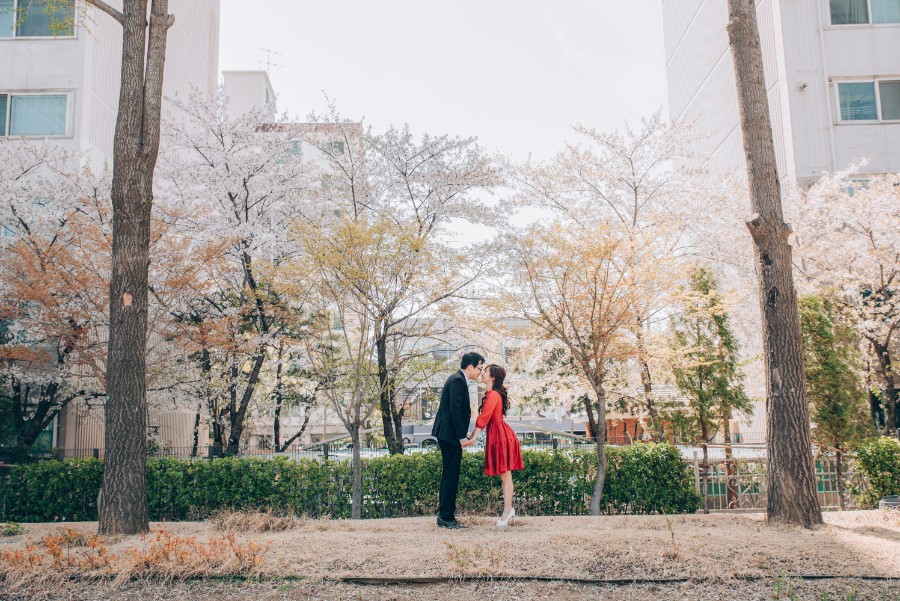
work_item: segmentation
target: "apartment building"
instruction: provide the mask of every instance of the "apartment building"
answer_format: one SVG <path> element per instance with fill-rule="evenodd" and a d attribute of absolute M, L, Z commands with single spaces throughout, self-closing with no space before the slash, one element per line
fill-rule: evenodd
<path fill-rule="evenodd" d="M 95 171 L 111 164 L 112 148 L 118 101 L 121 61 L 121 26 L 107 15 L 78 3 L 79 9 L 90 12 L 76 14 L 71 27 L 58 29 L 63 13 L 52 17 L 47 12 L 48 0 L 0 0 L 0 136 L 54 139 L 60 146 L 80 155 Z M 185 96 L 193 88 L 210 95 L 215 92 L 218 81 L 218 57 L 220 0 L 171 0 L 170 9 L 176 20 L 168 36 L 164 83 L 165 96 Z"/>
<path fill-rule="evenodd" d="M 867 173 L 900 172 L 900 0 L 757 0 L 757 14 L 778 170 L 783 185 L 809 187 L 824 173 L 841 170 L 860 158 L 868 159 Z M 678 122 L 693 122 L 704 136 L 695 143 L 696 161 L 715 172 L 729 172 L 744 177 L 745 166 L 733 63 L 726 30 L 728 14 L 725 0 L 661 0 L 670 117 Z M 738 324 L 746 357 L 760 357 L 762 348 L 759 308 L 748 294 L 748 313 L 755 316 L 751 323 Z M 765 396 L 762 363 L 758 359 L 748 366 L 748 391 L 757 398 Z M 759 401 L 746 429 L 753 433 L 751 442 L 761 442 L 765 434 L 765 404 Z M 743 281 L 756 280 L 749 264 L 740 275 Z"/>
<path fill-rule="evenodd" d="M 869 173 L 900 172 L 900 0 L 759 0 L 757 10 L 765 72 L 778 165 L 782 180 L 808 187 L 824 172 L 840 170 L 859 158 L 869 158 Z M 662 0 L 665 55 L 670 117 L 681 122 L 694 121 L 708 137 L 698 142 L 696 150 L 710 169 L 742 173 L 744 163 L 733 65 L 726 32 L 727 3 L 722 0 Z"/>
<path fill-rule="evenodd" d="M 61 3 L 53 4 L 45 0 L 0 0 L 0 136 L 9 139 L 51 139 L 97 173 L 111 166 L 114 131 L 117 113 L 121 63 L 122 27 L 107 15 L 78 3 L 73 19 L 66 19 Z M 176 20 L 168 35 L 164 82 L 165 97 L 184 97 L 195 89 L 212 97 L 218 85 L 218 60 L 220 0 L 171 0 L 170 9 Z M 45 436 L 46 445 L 73 450 L 103 447 L 103 404 L 73 403 L 65 408 Z M 192 416 L 165 413 L 151 416 L 151 429 L 168 431 L 173 436 L 191 432 Z M 121 0 L 111 0 L 110 5 L 121 9 Z"/>

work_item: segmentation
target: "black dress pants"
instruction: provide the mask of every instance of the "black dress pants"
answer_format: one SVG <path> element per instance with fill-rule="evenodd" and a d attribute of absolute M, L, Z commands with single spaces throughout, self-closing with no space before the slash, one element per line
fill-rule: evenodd
<path fill-rule="evenodd" d="M 442 471 L 440 484 L 438 516 L 444 520 L 450 521 L 455 519 L 456 501 L 459 481 L 462 451 L 460 443 L 455 441 L 447 441 L 438 439 L 438 443 L 442 456 Z"/>

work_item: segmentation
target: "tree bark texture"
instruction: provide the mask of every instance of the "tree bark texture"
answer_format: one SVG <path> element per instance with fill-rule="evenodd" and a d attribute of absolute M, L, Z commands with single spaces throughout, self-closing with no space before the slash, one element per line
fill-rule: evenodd
<path fill-rule="evenodd" d="M 598 418 L 592 429 L 595 436 L 595 445 L 598 462 L 598 470 L 590 502 L 590 514 L 596 516 L 601 514 L 601 502 L 607 468 L 607 458 L 605 450 L 606 429 L 605 392 L 602 381 L 591 378 L 593 387 L 598 398 Z M 589 400 L 586 396 L 585 403 L 589 412 L 589 419 L 593 420 Z"/>
<path fill-rule="evenodd" d="M 727 505 L 729 509 L 738 509 L 738 498 L 737 483 L 735 475 L 736 469 L 731 443 L 732 439 L 730 428 L 730 415 L 727 414 L 723 416 L 723 431 L 726 479 L 726 495 Z"/>
<path fill-rule="evenodd" d="M 362 489 L 362 475 L 360 435 L 360 428 L 358 424 L 352 424 L 349 429 L 352 445 L 352 478 L 351 501 L 351 519 L 361 519 Z"/>
<path fill-rule="evenodd" d="M 640 374 L 644 397 L 645 406 L 649 416 L 653 442 L 661 442 L 664 438 L 664 431 L 653 396 L 650 366 L 647 358 L 646 344 L 643 331 L 643 323 L 639 322 L 636 329 L 636 334 L 639 357 Z"/>
<path fill-rule="evenodd" d="M 395 417 L 397 413 L 394 395 L 395 391 L 394 378 L 387 365 L 387 334 L 382 323 L 376 324 L 377 337 L 375 341 L 376 345 L 376 353 L 380 391 L 379 395 L 380 409 L 383 431 L 390 454 L 401 454 L 405 451 L 402 439 L 402 429 L 395 426 Z"/>
<path fill-rule="evenodd" d="M 843 469 L 843 451 L 838 445 L 835 451 L 836 470 L 837 486 L 837 490 L 839 498 L 839 507 L 841 511 L 846 510 L 845 491 Z"/>
<path fill-rule="evenodd" d="M 764 322 L 764 351 L 767 397 L 767 520 L 810 527 L 823 522 L 816 494 L 804 371 L 804 360 L 796 294 L 793 283 L 791 247 L 788 242 L 791 229 L 783 220 L 780 190 L 763 67 L 761 47 L 754 0 L 728 0 L 729 20 L 727 28 L 734 64 L 751 203 L 753 213 L 747 223 L 755 245 L 756 262 L 760 277 L 760 300 Z"/>
<path fill-rule="evenodd" d="M 119 105 L 114 137 L 112 196 L 113 213 L 112 226 L 113 233 L 110 290 L 110 320 L 107 369 L 107 399 L 105 421 L 105 455 L 101 505 L 99 509 L 99 532 L 104 535 L 145 533 L 149 527 L 146 490 L 147 432 L 146 371 L 145 356 L 148 313 L 148 276 L 150 237 L 150 218 L 153 200 L 153 176 L 159 148 L 162 90 L 167 33 L 175 19 L 168 14 L 168 0 L 153 0 L 148 35 L 147 26 L 148 0 L 125 0 L 122 13 L 123 41 Z"/>
<path fill-rule="evenodd" d="M 885 411 L 885 424 L 883 432 L 886 436 L 892 435 L 897 429 L 897 418 L 896 414 L 897 392 L 894 384 L 892 362 L 889 344 L 882 344 L 875 340 L 870 338 L 869 340 L 878 359 L 883 383 L 883 396 L 882 405 Z"/>

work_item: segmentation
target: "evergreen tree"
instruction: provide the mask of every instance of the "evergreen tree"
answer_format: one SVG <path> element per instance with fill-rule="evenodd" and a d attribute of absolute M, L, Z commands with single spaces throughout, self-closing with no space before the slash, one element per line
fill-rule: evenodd
<path fill-rule="evenodd" d="M 748 412 L 752 409 L 751 401 L 743 389 L 743 376 L 739 364 L 738 344 L 729 324 L 724 304 L 716 289 L 716 281 L 710 272 L 701 268 L 692 273 L 689 288 L 682 294 L 681 307 L 674 319 L 672 372 L 680 393 L 686 397 L 687 404 L 674 409 L 671 416 L 673 424 L 685 435 L 701 447 L 703 453 L 702 470 L 704 509 L 708 514 L 708 445 L 721 428 L 725 432 L 726 454 L 726 469 L 729 476 L 727 490 L 729 505 L 736 505 L 737 495 L 733 459 L 731 454 L 729 421 L 735 411 Z"/>
<path fill-rule="evenodd" d="M 810 416 L 815 426 L 812 431 L 813 440 L 823 449 L 831 450 L 835 452 L 840 508 L 845 509 L 842 456 L 853 442 L 865 435 L 867 422 L 866 407 L 867 398 L 860 379 L 861 361 L 857 348 L 855 331 L 838 309 L 839 305 L 828 297 L 807 296 L 800 299 L 799 307 L 805 354 L 805 367 Z"/>

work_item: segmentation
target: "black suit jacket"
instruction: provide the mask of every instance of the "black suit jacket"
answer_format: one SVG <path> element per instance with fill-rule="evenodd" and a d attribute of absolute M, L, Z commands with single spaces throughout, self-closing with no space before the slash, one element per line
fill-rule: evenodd
<path fill-rule="evenodd" d="M 466 437 L 471 417 L 470 397 L 465 374 L 460 370 L 451 375 L 444 384 L 438 409 L 431 434 L 440 440 L 458 443 L 462 439 Z"/>

